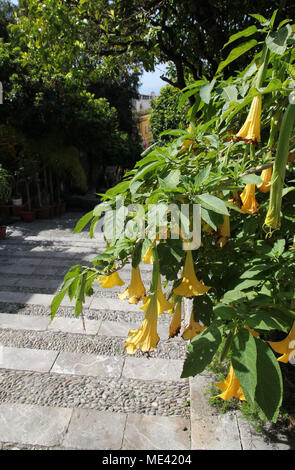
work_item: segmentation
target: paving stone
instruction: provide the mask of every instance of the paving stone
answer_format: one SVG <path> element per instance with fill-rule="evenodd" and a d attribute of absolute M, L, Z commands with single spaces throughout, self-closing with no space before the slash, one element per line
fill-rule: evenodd
<path fill-rule="evenodd" d="M 200 375 L 190 379 L 191 395 L 190 401 L 191 415 L 191 448 L 194 450 L 241 450 L 242 446 L 240 440 L 236 414 L 230 412 L 223 414 L 213 411 L 208 402 L 208 397 L 205 395 L 206 389 L 211 381 L 208 377 Z"/>
<path fill-rule="evenodd" d="M 1 346 L 0 349 L 0 368 L 20 370 L 24 370 L 40 372 L 48 372 L 51 368 L 59 352 L 54 351 L 22 348 L 6 347 Z"/>
<path fill-rule="evenodd" d="M 142 358 L 126 357 L 124 366 L 123 368 L 122 377 L 134 379 L 145 380 L 155 380 L 174 381 L 185 380 L 180 378 L 182 371 L 183 361 L 179 360 L 152 358 Z"/>
<path fill-rule="evenodd" d="M 60 445 L 62 441 L 69 424 L 73 409 L 63 408 L 42 407 L 37 405 L 14 404 L 4 403 L 0 405 L 0 441 L 5 442 L 11 442 L 25 444 L 51 446 Z"/>
<path fill-rule="evenodd" d="M 0 313 L 0 328 L 19 329 L 23 329 L 28 330 L 26 329 L 37 331 L 41 331 L 46 330 L 49 324 L 50 319 L 45 317 L 39 316 L 40 317 L 34 316 L 34 317 L 26 315 L 16 314 L 10 314 Z"/>
<path fill-rule="evenodd" d="M 48 330 L 58 331 L 63 332 L 77 334 L 82 334 L 93 335 L 97 334 L 101 324 L 101 320 L 91 320 L 86 318 L 84 319 L 85 325 L 85 331 L 83 328 L 82 318 L 73 318 L 59 317 L 55 317 L 48 327 Z M 1 325 L 1 319 L 0 321 L 0 327 Z"/>
<path fill-rule="evenodd" d="M 126 422 L 127 415 L 122 413 L 111 413 L 85 409 L 75 409 L 70 423 L 68 431 L 63 442 L 63 447 L 67 449 L 96 450 L 118 450 L 122 447 L 123 434 Z"/>
<path fill-rule="evenodd" d="M 0 301 L 10 303 L 19 303 L 25 305 L 43 305 L 50 306 L 53 296 L 46 294 L 37 294 L 20 292 L 0 291 Z"/>
<path fill-rule="evenodd" d="M 114 377 L 120 377 L 124 361 L 124 358 L 115 356 L 111 357 L 98 355 L 91 355 L 76 353 L 61 352 L 58 357 L 52 369 L 53 373 L 82 375 L 89 376 Z"/>
<path fill-rule="evenodd" d="M 153 416 L 132 414 L 134 415 L 128 415 L 126 425 L 124 436 L 122 449 L 127 450 L 190 450 L 190 445 L 189 420 L 185 418 L 173 416 L 169 417 L 161 416 Z"/>
<path fill-rule="evenodd" d="M 239 428 L 242 447 L 243 450 L 295 450 L 295 437 L 294 433 L 283 433 L 278 430 L 275 425 L 271 424 L 264 426 L 261 432 L 257 432 L 254 427 L 249 421 L 245 420 L 242 416 L 238 415 L 238 424 Z"/>
<path fill-rule="evenodd" d="M 4 273 L 4 274 L 8 273 L 25 274 L 29 275 L 33 273 L 35 269 L 35 266 L 31 265 L 25 265 L 17 263 L 6 266 L 7 265 L 0 265 L 0 273 Z"/>

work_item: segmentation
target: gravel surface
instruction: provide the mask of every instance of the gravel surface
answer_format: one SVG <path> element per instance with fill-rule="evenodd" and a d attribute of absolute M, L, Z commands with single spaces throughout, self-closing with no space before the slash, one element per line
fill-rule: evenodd
<path fill-rule="evenodd" d="M 0 330 L 0 345 L 8 347 L 27 348 L 44 350 L 48 350 L 72 352 L 110 356 L 126 356 L 124 350 L 126 337 L 106 336 L 100 336 L 98 335 L 93 337 L 81 334 L 73 334 L 61 332 L 20 330 L 8 329 Z M 186 342 L 180 339 L 175 338 L 170 340 L 161 340 L 158 344 L 158 348 L 150 353 L 150 357 L 156 357 L 166 359 L 185 359 L 187 346 Z M 144 357 L 143 352 L 137 351 L 134 357 Z"/>
<path fill-rule="evenodd" d="M 171 416 L 189 416 L 189 383 L 170 381 L 162 382 L 127 379 L 99 379 L 95 377 L 91 377 L 31 372 L 4 371 L 0 369 L 0 403 L 6 402 L 13 403 L 34 404 L 44 406 L 51 406 L 71 408 L 89 408 L 103 411 Z"/>

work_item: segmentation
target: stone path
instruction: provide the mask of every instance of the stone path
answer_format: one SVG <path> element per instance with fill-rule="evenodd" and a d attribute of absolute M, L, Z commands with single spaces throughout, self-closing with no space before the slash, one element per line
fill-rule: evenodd
<path fill-rule="evenodd" d="M 50 302 L 58 290 L 69 267 L 75 264 L 86 264 L 104 248 L 102 233 L 90 241 L 87 230 L 76 235 L 72 234 L 73 227 L 82 214 L 73 212 L 56 219 L 36 221 L 32 224 L 18 223 L 8 228 L 7 238 L 0 241 L 0 449 L 76 449 L 127 450 L 266 449 L 284 449 L 295 448 L 289 436 L 274 435 L 272 430 L 258 435 L 237 413 L 217 414 L 209 407 L 203 392 L 210 378 L 204 374 L 190 381 L 180 378 L 187 345 L 180 337 L 167 341 L 170 315 L 161 315 L 159 326 L 160 343 L 149 359 L 138 352 L 133 356 L 127 356 L 124 351 L 124 342 L 129 330 L 138 327 L 145 313 L 138 307 L 119 300 L 116 294 L 124 288 L 103 289 L 96 283 L 94 296 L 88 298 L 84 309 L 86 332 L 82 327 L 81 318 L 75 318 L 73 304 L 66 297 L 51 324 L 50 319 Z M 141 264 L 143 282 L 148 286 L 151 266 Z M 125 268 L 120 275 L 128 285 L 130 277 L 130 268 Z"/>

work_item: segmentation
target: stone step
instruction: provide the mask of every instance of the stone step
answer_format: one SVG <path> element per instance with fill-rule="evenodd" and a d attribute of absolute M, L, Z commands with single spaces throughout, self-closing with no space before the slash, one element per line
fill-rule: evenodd
<path fill-rule="evenodd" d="M 82 408 L 46 407 L 38 405 L 6 403 L 0 405 L 0 439 L 3 443 L 1 449 L 48 449 L 69 450 L 73 449 L 86 450 L 154 450 L 164 449 L 169 450 L 190 450 L 189 422 L 187 418 L 176 416 L 156 416 L 128 413 L 112 413 L 108 411 L 100 411 Z"/>

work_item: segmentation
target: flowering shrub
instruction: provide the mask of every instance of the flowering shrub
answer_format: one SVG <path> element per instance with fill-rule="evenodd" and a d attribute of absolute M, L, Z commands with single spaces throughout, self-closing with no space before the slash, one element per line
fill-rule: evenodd
<path fill-rule="evenodd" d="M 89 222 L 91 238 L 99 219 L 104 212 L 104 230 L 107 248 L 92 261 L 92 268 L 78 265 L 71 268 L 65 277 L 63 286 L 52 302 L 52 318 L 66 293 L 75 301 L 77 317 L 81 312 L 85 295 L 93 295 L 92 284 L 98 280 L 106 287 L 123 284 L 118 273 L 123 266 L 131 261 L 132 275 L 130 286 L 119 295 L 123 302 L 142 303 L 141 308 L 146 314 L 138 330 L 131 330 L 126 341 L 126 354 L 134 354 L 138 349 L 144 352 L 152 351 L 158 344 L 157 319 L 164 312 L 171 313 L 170 337 L 177 335 L 181 329 L 181 309 L 184 298 L 193 298 L 193 309 L 189 324 L 184 326 L 183 339 L 189 341 L 182 377 L 194 376 L 202 372 L 217 354 L 229 360 L 230 365 L 227 380 L 217 384 L 221 392 L 219 398 L 226 400 L 232 397 L 254 404 L 267 419 L 276 421 L 282 403 L 283 383 L 280 364 L 294 360 L 295 338 L 294 334 L 295 316 L 292 301 L 295 297 L 295 252 L 294 248 L 295 212 L 293 155 L 295 110 L 295 101 L 292 97 L 295 81 L 294 26 L 286 19 L 274 30 L 275 12 L 270 21 L 259 15 L 253 15 L 258 23 L 232 36 L 226 46 L 246 38 L 246 42 L 234 47 L 219 67 L 213 80 L 209 82 L 204 78 L 185 88 L 180 105 L 194 94 L 195 103 L 188 112 L 189 130 L 166 131 L 175 138 L 165 146 L 155 145 L 144 152 L 143 157 L 119 184 L 103 194 L 101 203 L 78 222 L 74 232 L 81 231 Z M 184 242 L 191 241 L 183 227 L 175 227 L 170 206 L 191 208 L 186 217 L 187 227 L 196 222 L 191 212 L 195 204 L 200 208 L 201 244 L 199 248 L 184 249 Z M 248 67 L 225 80 L 222 71 L 239 56 L 254 50 Z M 150 288 L 146 293 L 141 280 L 139 266 L 141 261 L 153 264 Z M 159 208 L 156 228 L 153 232 L 149 224 L 155 206 Z M 114 234 L 111 210 L 116 211 L 115 225 L 119 220 L 123 228 Z M 172 289 L 165 295 L 162 289 L 161 275 Z M 117 196 L 123 197 L 123 203 L 118 209 Z M 138 226 L 145 226 L 144 231 L 139 231 Z M 144 210 L 136 210 L 137 204 Z"/>

